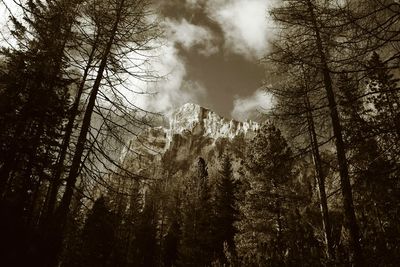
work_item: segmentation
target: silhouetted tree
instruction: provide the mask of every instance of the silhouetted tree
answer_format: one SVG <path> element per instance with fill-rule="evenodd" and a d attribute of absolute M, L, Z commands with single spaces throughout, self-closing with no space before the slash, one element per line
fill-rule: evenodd
<path fill-rule="evenodd" d="M 345 225 L 349 232 L 349 250 L 352 262 L 357 266 L 363 266 L 363 260 L 358 226 L 354 208 L 353 197 L 348 166 L 348 162 L 343 137 L 343 129 L 337 106 L 337 93 L 335 92 L 334 77 L 333 72 L 337 66 L 337 61 L 345 62 L 348 58 L 340 58 L 341 55 L 347 55 L 346 53 L 340 54 L 339 52 L 334 54 L 334 46 L 331 45 L 336 36 L 343 29 L 336 26 L 336 19 L 340 19 L 341 14 L 330 1 L 300 0 L 296 1 L 283 1 L 282 5 L 272 10 L 271 14 L 276 22 L 280 26 L 283 31 L 276 43 L 275 50 L 268 58 L 272 61 L 277 61 L 285 64 L 289 66 L 305 64 L 314 69 L 321 79 L 321 88 L 323 89 L 327 103 L 335 145 L 343 202 L 343 209 L 345 221 Z M 336 46 L 342 47 L 340 42 L 336 42 Z M 336 61 L 335 55 L 341 59 Z"/>
<path fill-rule="evenodd" d="M 215 237 L 217 258 L 221 265 L 227 264 L 227 259 L 225 255 L 226 249 L 234 257 L 236 253 L 234 238 L 237 231 L 234 225 L 238 218 L 238 211 L 236 195 L 237 193 L 237 182 L 234 180 L 231 160 L 228 156 L 224 156 L 221 161 L 221 166 L 219 172 L 219 176 L 216 183 L 216 187 L 214 204 L 215 216 Z"/>
<path fill-rule="evenodd" d="M 114 243 L 115 235 L 116 217 L 110 210 L 104 197 L 100 197 L 94 204 L 85 224 L 82 237 L 83 241 L 81 252 L 80 266 L 106 266 L 111 254 Z"/>
<path fill-rule="evenodd" d="M 210 265 L 213 259 L 214 246 L 213 242 L 213 227 L 212 223 L 213 213 L 212 208 L 210 187 L 208 177 L 207 164 L 203 158 L 199 158 L 197 164 L 195 171 L 192 179 L 188 180 L 185 189 L 185 195 L 182 201 L 181 241 L 179 245 L 179 261 L 178 266 L 206 266 Z"/>

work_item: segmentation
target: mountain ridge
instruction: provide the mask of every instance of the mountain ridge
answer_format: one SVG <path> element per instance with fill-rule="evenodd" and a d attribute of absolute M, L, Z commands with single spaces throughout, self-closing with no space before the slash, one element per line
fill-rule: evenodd
<path fill-rule="evenodd" d="M 257 131 L 260 126 L 258 123 L 250 120 L 243 122 L 232 119 L 230 120 L 219 115 L 215 112 L 211 110 L 194 103 L 186 103 L 174 111 L 169 119 L 169 129 L 172 134 L 180 134 L 186 130 L 192 131 L 195 135 L 199 131 L 208 136 L 215 139 L 222 137 L 227 137 L 231 139 L 242 133 L 246 134 L 249 131 Z M 196 127 L 202 128 L 200 130 Z"/>
<path fill-rule="evenodd" d="M 154 176 L 161 170 L 165 170 L 169 164 L 170 168 L 185 169 L 198 157 L 202 157 L 209 162 L 215 162 L 217 158 L 228 151 L 239 160 L 240 156 L 235 154 L 243 153 L 244 148 L 234 152 L 244 142 L 239 140 L 249 139 L 255 135 L 261 126 L 257 122 L 249 121 L 242 122 L 231 119 L 230 120 L 223 117 L 211 110 L 194 103 L 187 103 L 173 111 L 169 119 L 169 127 L 160 126 L 147 128 L 130 141 L 120 157 L 124 165 L 141 175 Z M 234 148 L 232 143 L 236 143 Z"/>

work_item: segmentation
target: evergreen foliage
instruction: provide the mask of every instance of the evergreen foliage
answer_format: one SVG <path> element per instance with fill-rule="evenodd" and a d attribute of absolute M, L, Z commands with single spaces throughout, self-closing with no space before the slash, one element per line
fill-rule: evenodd
<path fill-rule="evenodd" d="M 81 256 L 81 266 L 86 266 L 90 267 L 99 266 L 107 266 L 107 262 L 109 261 L 112 250 L 115 237 L 115 217 L 107 206 L 106 201 L 104 197 L 100 197 L 94 204 L 92 210 L 87 219 L 83 230 L 82 239 L 83 240 Z"/>
<path fill-rule="evenodd" d="M 213 259 L 214 249 L 213 230 L 213 214 L 209 181 L 208 177 L 207 164 L 203 158 L 199 158 L 194 173 L 194 177 L 187 181 L 182 207 L 181 241 L 179 247 L 179 266 L 210 266 Z"/>
<path fill-rule="evenodd" d="M 236 251 L 234 237 L 237 232 L 235 225 L 239 215 L 237 199 L 238 185 L 233 176 L 232 164 L 229 156 L 224 156 L 221 160 L 221 166 L 219 172 L 219 177 L 216 183 L 216 187 L 214 200 L 215 220 L 215 226 L 216 230 L 215 235 L 215 239 L 216 255 L 218 260 L 222 266 L 227 264 L 228 260 L 226 253 L 228 253 L 232 258 L 236 258 Z"/>
<path fill-rule="evenodd" d="M 248 266 L 275 266 L 284 264 L 284 256 L 286 252 L 285 234 L 287 194 L 286 189 L 292 174 L 292 165 L 291 152 L 278 129 L 271 125 L 266 125 L 261 129 L 259 134 L 254 138 L 252 143 L 248 148 L 246 155 L 246 161 L 249 174 L 248 181 L 250 186 L 240 207 L 241 215 L 241 219 L 238 225 L 239 232 L 236 238 L 239 256 L 244 263 Z"/>

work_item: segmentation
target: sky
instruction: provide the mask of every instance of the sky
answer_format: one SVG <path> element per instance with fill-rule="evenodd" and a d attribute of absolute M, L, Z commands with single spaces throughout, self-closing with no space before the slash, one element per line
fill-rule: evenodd
<path fill-rule="evenodd" d="M 264 69 L 259 60 L 268 52 L 268 42 L 273 36 L 273 25 L 268 16 L 268 10 L 277 2 L 273 0 L 163 0 L 160 5 L 160 15 L 166 30 L 166 36 L 173 48 L 168 50 L 164 55 L 174 62 L 176 68 L 171 73 L 170 80 L 166 82 L 168 90 L 159 93 L 163 99 L 169 98 L 165 94 L 180 95 L 185 96 L 181 98 L 172 98 L 170 102 L 162 105 L 175 107 L 186 102 L 194 102 L 211 109 L 223 116 L 240 120 L 244 120 L 257 109 L 268 108 L 272 99 L 260 89 L 265 78 Z M 170 89 L 168 83 L 173 83 L 175 87 Z"/>
<path fill-rule="evenodd" d="M 268 41 L 273 38 L 273 24 L 268 17 L 268 10 L 280 0 L 157 0 L 157 15 L 164 31 L 162 43 L 157 50 L 157 59 L 151 67 L 165 78 L 150 86 L 148 91 L 156 93 L 148 96 L 138 96 L 135 100 L 139 106 L 154 111 L 167 113 L 183 104 L 190 102 L 196 103 L 213 110 L 225 117 L 240 120 L 247 120 L 254 111 L 268 108 L 271 104 L 271 98 L 262 91 L 261 87 L 265 76 L 264 69 L 259 60 L 268 52 Z M 1 6 L 0 0 L 0 20 L 6 12 Z M 10 4 L 13 0 L 3 0 Z M 1 28 L 2 33 L 6 32 Z"/>

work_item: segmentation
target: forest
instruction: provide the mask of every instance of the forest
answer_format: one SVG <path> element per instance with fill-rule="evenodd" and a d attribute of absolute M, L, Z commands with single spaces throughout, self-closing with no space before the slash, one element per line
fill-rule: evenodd
<path fill-rule="evenodd" d="M 146 175 L 121 160 L 122 151 L 141 154 L 134 146 L 127 146 L 128 141 L 147 129 L 158 125 L 164 116 L 161 111 L 145 110 L 135 102 L 135 96 L 146 92 L 131 83 L 132 79 L 144 85 L 164 77 L 149 66 L 157 56 L 158 42 L 164 36 L 163 23 L 157 17 L 159 7 L 156 0 L 0 0 L 7 13 L 10 36 L 0 41 L 0 266 L 77 267 L 114 267 L 297 266 L 400 266 L 400 2 L 396 0 L 279 0 L 271 10 L 264 11 L 276 24 L 268 53 L 258 60 L 265 70 L 262 90 L 273 97 L 273 107 L 263 112 L 260 127 L 252 137 L 237 136 L 232 140 L 219 140 L 217 161 L 204 156 L 185 159 L 179 167 L 171 157 L 163 157 L 152 175 Z M 11 1 L 18 11 L 10 7 Z"/>

